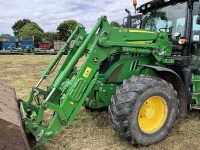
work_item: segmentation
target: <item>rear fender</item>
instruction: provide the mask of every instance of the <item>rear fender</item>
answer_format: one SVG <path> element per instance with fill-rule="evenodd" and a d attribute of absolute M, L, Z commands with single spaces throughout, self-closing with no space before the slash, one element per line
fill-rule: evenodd
<path fill-rule="evenodd" d="M 185 86 L 182 80 L 178 74 L 172 70 L 167 68 L 157 66 L 145 65 L 141 65 L 139 66 L 144 66 L 144 67 L 152 69 L 157 75 L 158 77 L 163 79 L 172 84 L 174 88 L 177 92 L 178 97 L 179 101 L 179 116 L 182 117 L 186 117 L 187 113 L 187 96 Z"/>

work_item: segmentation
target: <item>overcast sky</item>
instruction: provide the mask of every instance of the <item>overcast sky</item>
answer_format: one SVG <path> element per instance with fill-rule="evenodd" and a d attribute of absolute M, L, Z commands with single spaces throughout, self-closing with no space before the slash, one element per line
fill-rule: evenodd
<path fill-rule="evenodd" d="M 134 10 L 132 4 L 132 0 L 44 0 L 46 1 L 40 0 L 14 0 L 16 1 L 8 0 L 0 0 L 0 34 L 7 33 L 13 35 L 12 27 L 17 20 L 24 19 L 28 19 L 32 21 L 37 23 L 45 32 L 49 31 L 51 32 L 55 32 L 58 25 L 65 20 L 73 19 L 81 23 L 85 26 L 87 31 L 90 31 L 96 22 L 98 18 L 102 15 L 106 15 L 108 17 L 108 21 L 116 21 L 121 24 L 124 17 L 127 15 L 124 10 L 126 8 L 130 9 L 133 14 Z M 150 0 L 138 0 L 138 6 L 148 1 Z"/>

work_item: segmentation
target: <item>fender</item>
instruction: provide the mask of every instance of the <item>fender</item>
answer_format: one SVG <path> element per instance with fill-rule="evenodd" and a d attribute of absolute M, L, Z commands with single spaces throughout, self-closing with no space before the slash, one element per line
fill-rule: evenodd
<path fill-rule="evenodd" d="M 185 87 L 184 83 L 178 74 L 172 70 L 167 68 L 157 66 L 145 65 L 139 65 L 141 66 L 152 69 L 158 76 L 158 77 L 163 79 L 172 84 L 174 88 L 177 92 L 178 97 L 179 101 L 179 116 L 184 118 L 185 116 L 186 118 L 187 112 L 187 97 L 188 99 L 187 93 L 187 89 Z"/>

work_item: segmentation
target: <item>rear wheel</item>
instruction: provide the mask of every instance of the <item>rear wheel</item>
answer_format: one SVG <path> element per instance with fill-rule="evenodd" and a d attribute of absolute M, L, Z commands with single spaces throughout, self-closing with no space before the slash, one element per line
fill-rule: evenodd
<path fill-rule="evenodd" d="M 111 100 L 111 104 L 109 108 L 110 119 L 113 127 L 118 133 L 132 142 L 132 144 L 139 146 L 146 146 L 160 141 L 167 135 L 169 131 L 172 127 L 175 121 L 178 111 L 178 103 L 177 94 L 172 85 L 164 80 L 156 77 L 146 76 L 141 76 L 137 77 L 132 77 L 131 79 L 124 81 L 122 85 L 117 88 L 116 92 L 113 96 Z"/>

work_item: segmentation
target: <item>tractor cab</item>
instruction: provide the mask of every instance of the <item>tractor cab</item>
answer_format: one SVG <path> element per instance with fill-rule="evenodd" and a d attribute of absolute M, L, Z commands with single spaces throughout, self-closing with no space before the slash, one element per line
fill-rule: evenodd
<path fill-rule="evenodd" d="M 175 55 L 188 56 L 192 55 L 196 53 L 200 45 L 200 30 L 197 19 L 199 10 L 199 0 L 175 0 L 177 1 L 170 0 L 155 0 L 146 3 L 137 8 L 135 13 L 132 17 L 129 10 L 125 10 L 128 14 L 128 16 L 124 18 L 124 27 L 129 28 L 137 28 L 159 32 L 168 32 L 169 38 L 173 46 L 174 54 Z M 136 6 L 137 2 L 134 0 L 132 5 Z"/>
<path fill-rule="evenodd" d="M 197 19 L 199 10 L 199 1 L 197 0 L 179 0 L 175 1 L 169 0 L 154 0 L 156 1 L 151 1 L 140 6 L 137 10 L 138 13 L 143 14 L 141 21 L 140 28 L 142 29 L 149 30 L 157 32 L 168 32 L 169 38 L 172 44 L 173 48 L 173 55 L 178 56 L 191 56 L 192 58 L 189 65 L 195 66 L 198 67 L 200 66 L 200 60 L 196 60 L 197 57 L 194 57 L 194 55 L 199 56 L 200 46 L 200 30 Z"/>
<path fill-rule="evenodd" d="M 134 0 L 133 4 L 136 10 L 134 15 L 132 17 L 129 9 L 125 11 L 129 14 L 124 20 L 124 28 L 136 28 L 151 31 L 158 33 L 167 32 L 168 34 L 168 38 L 171 44 L 172 48 L 172 52 L 171 56 L 166 56 L 172 59 L 176 62 L 172 65 L 165 66 L 178 74 L 181 78 L 184 83 L 187 94 L 187 102 L 190 106 L 191 109 L 200 109 L 200 88 L 198 85 L 200 81 L 200 19 L 200 5 L 199 0 L 158 0 L 150 1 L 142 5 L 136 9 L 137 2 Z"/>
<path fill-rule="evenodd" d="M 198 86 L 200 77 L 200 43 L 200 16 L 199 18 L 200 12 L 200 5 L 198 0 L 155 0 L 146 3 L 137 8 L 137 13 L 142 15 L 137 22 L 140 22 L 140 29 L 150 30 L 161 33 L 162 32 L 167 32 L 169 40 L 172 46 L 172 53 L 170 57 L 174 59 L 175 63 L 172 65 L 166 66 L 170 69 L 176 72 L 182 79 L 185 85 L 185 88 L 188 94 L 187 95 L 188 103 L 191 109 L 199 109 L 200 103 L 199 93 L 200 89 Z M 134 27 L 135 18 L 132 22 L 132 27 Z"/>

